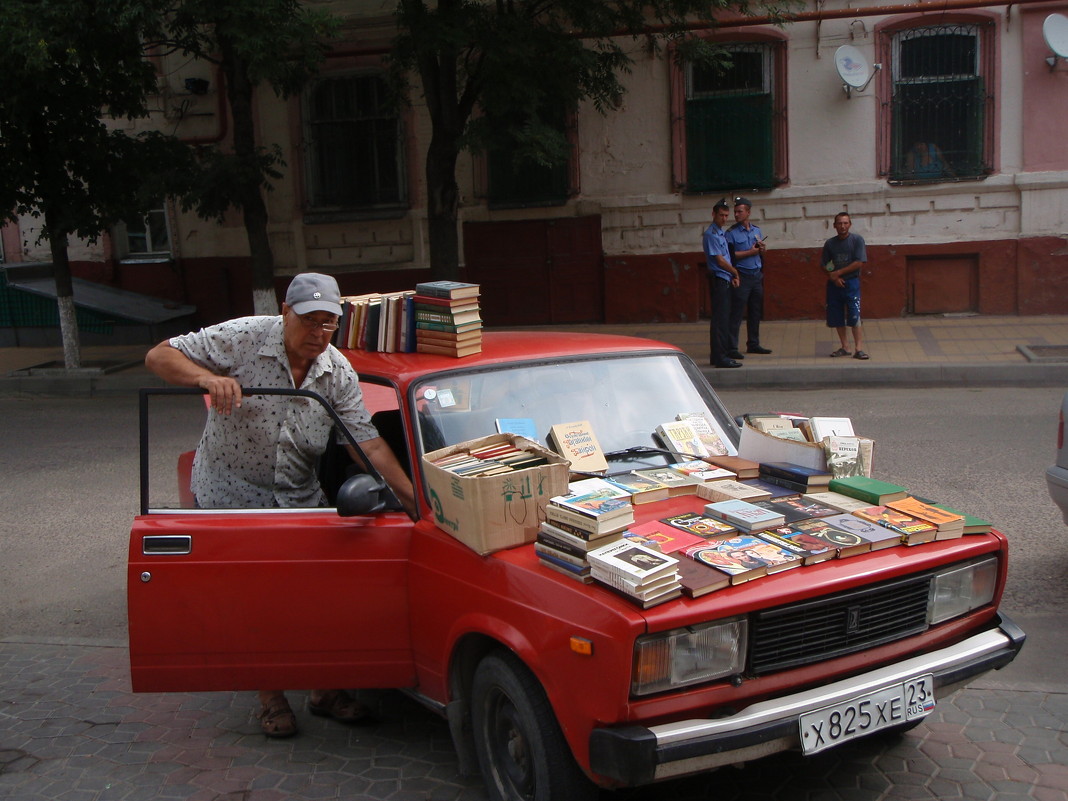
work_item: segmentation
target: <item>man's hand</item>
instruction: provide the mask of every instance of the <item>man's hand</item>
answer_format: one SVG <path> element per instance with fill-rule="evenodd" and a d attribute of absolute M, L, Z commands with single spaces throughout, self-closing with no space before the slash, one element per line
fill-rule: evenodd
<path fill-rule="evenodd" d="M 197 381 L 197 386 L 207 391 L 211 399 L 211 406 L 216 412 L 227 415 L 231 414 L 234 409 L 241 407 L 242 399 L 242 390 L 240 384 L 232 377 L 209 374 Z"/>

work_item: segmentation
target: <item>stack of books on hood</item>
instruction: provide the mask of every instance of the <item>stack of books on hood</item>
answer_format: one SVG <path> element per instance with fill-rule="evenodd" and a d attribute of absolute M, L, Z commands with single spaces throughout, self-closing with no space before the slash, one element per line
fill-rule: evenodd
<path fill-rule="evenodd" d="M 453 281 L 433 281 L 417 283 L 413 300 L 413 312 L 415 327 L 416 352 L 461 357 L 481 352 L 482 336 L 482 324 L 479 301 L 480 287 L 476 284 Z"/>
<path fill-rule="evenodd" d="M 591 583 L 593 579 L 587 557 L 589 551 L 621 539 L 628 526 L 634 521 L 633 506 L 627 491 L 598 477 L 571 482 L 566 495 L 552 497 L 544 509 L 545 521 L 541 523 L 535 544 L 535 551 L 543 565 L 583 582 Z"/>
<path fill-rule="evenodd" d="M 593 579 L 623 595 L 644 609 L 681 596 L 682 590 L 678 568 L 679 559 L 634 541 L 625 538 L 590 551 L 587 555 Z"/>

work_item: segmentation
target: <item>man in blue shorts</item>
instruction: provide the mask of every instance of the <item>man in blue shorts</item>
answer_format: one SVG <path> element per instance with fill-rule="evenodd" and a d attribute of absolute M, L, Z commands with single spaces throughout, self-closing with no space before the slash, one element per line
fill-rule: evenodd
<path fill-rule="evenodd" d="M 833 224 L 837 235 L 825 241 L 820 262 L 826 272 L 827 280 L 826 292 L 827 326 L 836 329 L 841 346 L 829 356 L 834 357 L 852 356 L 857 359 L 866 360 L 870 357 L 863 349 L 860 307 L 861 296 L 860 279 L 861 270 L 866 262 L 866 249 L 864 239 L 857 234 L 850 233 L 851 221 L 848 213 L 843 212 L 836 215 Z M 852 354 L 848 348 L 847 327 L 852 330 L 854 349 Z"/>

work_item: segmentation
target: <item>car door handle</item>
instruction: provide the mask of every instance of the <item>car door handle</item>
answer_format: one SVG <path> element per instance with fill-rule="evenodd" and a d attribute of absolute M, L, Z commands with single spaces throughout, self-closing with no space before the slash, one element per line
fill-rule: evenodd
<path fill-rule="evenodd" d="M 191 553 L 192 539 L 190 535 L 147 535 L 142 538 L 142 555 L 183 555 Z"/>

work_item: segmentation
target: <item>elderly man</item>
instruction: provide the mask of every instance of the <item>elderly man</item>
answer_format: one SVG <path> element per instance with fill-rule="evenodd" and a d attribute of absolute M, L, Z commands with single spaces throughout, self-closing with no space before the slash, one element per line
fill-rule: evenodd
<path fill-rule="evenodd" d="M 321 394 L 333 407 L 413 519 L 417 513 L 412 485 L 387 443 L 379 436 L 364 405 L 358 378 L 349 361 L 329 343 L 342 311 L 337 281 L 328 275 L 303 273 L 291 280 L 280 316 L 257 316 L 234 319 L 158 343 L 146 356 L 146 367 L 171 384 L 204 389 L 210 396 L 211 410 L 193 462 L 192 491 L 201 507 L 230 508 L 314 507 L 327 502 L 316 475 L 319 458 L 326 448 L 333 422 L 319 405 L 270 396 L 243 396 L 241 387 L 301 388 Z M 313 690 L 308 704 L 311 712 L 351 723 L 369 719 L 368 711 L 342 690 Z M 296 720 L 282 690 L 260 691 L 262 730 L 269 737 L 287 737 L 296 733 Z"/>

